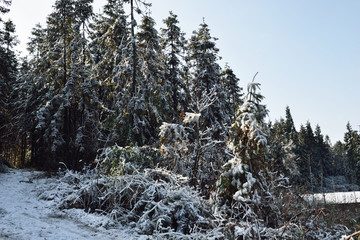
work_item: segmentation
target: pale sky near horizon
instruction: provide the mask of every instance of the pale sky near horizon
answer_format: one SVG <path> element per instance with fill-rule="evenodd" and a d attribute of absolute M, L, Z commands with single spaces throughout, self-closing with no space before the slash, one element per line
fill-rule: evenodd
<path fill-rule="evenodd" d="M 310 121 L 314 130 L 316 123 L 320 125 L 323 134 L 329 136 L 333 144 L 339 140 L 343 140 L 348 120 L 355 130 L 359 130 L 360 124 L 360 13 L 360 0 L 300 0 L 296 1 L 282 0 L 227 0 L 223 1 L 207 0 L 152 0 L 151 15 L 156 21 L 158 29 L 163 26 L 162 20 L 168 16 L 170 10 L 178 15 L 181 29 L 186 33 L 188 39 L 193 31 L 198 29 L 204 18 L 210 29 L 212 36 L 219 38 L 216 45 L 220 50 L 219 54 L 222 58 L 221 65 L 227 62 L 240 80 L 240 85 L 246 90 L 247 83 L 252 80 L 255 73 L 259 72 L 256 80 L 262 84 L 261 92 L 266 98 L 264 102 L 270 111 L 269 116 L 272 121 L 285 116 L 285 107 L 289 106 L 298 131 L 300 125 Z M 15 23 L 18 37 L 21 43 L 18 49 L 25 51 L 26 43 L 35 24 L 40 22 L 45 27 L 46 16 L 51 12 L 55 0 L 13 0 L 10 12 L 4 18 L 9 17 Z M 94 12 L 98 13 L 107 0 L 94 0 Z"/>

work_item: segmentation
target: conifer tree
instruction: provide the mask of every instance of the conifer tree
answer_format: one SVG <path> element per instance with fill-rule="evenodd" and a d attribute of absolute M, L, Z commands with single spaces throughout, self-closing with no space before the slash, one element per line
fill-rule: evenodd
<path fill-rule="evenodd" d="M 162 51 L 165 59 L 165 77 L 166 81 L 164 87 L 165 92 L 166 90 L 168 104 L 170 109 L 169 116 L 171 121 L 179 123 L 180 114 L 187 111 L 187 106 L 186 102 L 187 100 L 188 90 L 183 80 L 184 57 L 186 44 L 185 35 L 178 26 L 179 22 L 176 15 L 170 11 L 170 16 L 162 21 L 166 24 L 166 28 L 161 29 L 161 37 L 162 35 L 161 44 Z"/>
<path fill-rule="evenodd" d="M 337 141 L 332 147 L 333 162 L 334 170 L 334 174 L 335 176 L 340 175 L 345 176 L 349 178 L 350 174 L 351 168 L 348 163 L 345 148 L 345 144 L 340 141 Z"/>
<path fill-rule="evenodd" d="M 331 165 L 331 159 L 330 148 L 325 141 L 324 137 L 322 134 L 321 129 L 319 125 L 316 125 L 314 133 L 315 144 L 314 149 L 314 168 L 317 169 L 316 173 L 319 180 L 321 186 L 323 186 L 324 182 L 324 177 L 328 176 L 333 175 L 333 169 Z"/>
<path fill-rule="evenodd" d="M 130 3 L 132 19 L 130 22 L 130 30 L 127 26 L 126 19 L 121 5 L 117 5 L 117 8 L 111 9 L 113 1 L 109 1 L 107 9 L 108 20 L 115 22 L 113 27 L 108 29 L 112 31 L 103 36 L 110 37 L 109 41 L 115 47 L 105 60 L 111 62 L 109 70 L 108 80 L 105 86 L 109 86 L 110 99 L 107 98 L 109 114 L 106 121 L 108 131 L 106 141 L 112 143 L 116 143 L 121 146 L 134 145 L 142 145 L 154 142 L 156 134 L 155 129 L 159 124 L 160 114 L 154 103 L 155 94 L 160 95 L 156 97 L 162 97 L 158 88 L 159 83 L 156 81 L 163 81 L 163 78 L 158 76 L 162 70 L 161 63 L 157 57 L 159 50 L 159 39 L 156 31 L 154 27 L 155 22 L 148 16 L 144 17 L 138 33 L 134 34 L 137 24 L 134 18 L 134 11 L 141 13 L 141 10 L 135 7 L 132 0 Z M 135 1 L 142 4 L 146 7 L 150 6 L 142 1 Z M 108 54 L 106 47 L 102 54 Z M 115 29 L 117 34 L 112 35 Z M 140 41 L 140 34 L 143 39 Z M 153 66 L 158 63 L 158 67 Z"/>
<path fill-rule="evenodd" d="M 264 169 L 267 165 L 265 155 L 267 151 L 267 133 L 268 129 L 265 120 L 267 113 L 266 106 L 261 104 L 263 97 L 261 94 L 257 93 L 257 90 L 260 89 L 260 84 L 255 82 L 248 83 L 248 92 L 242 105 L 237 109 L 236 118 L 230 129 L 232 137 L 231 142 L 235 156 L 243 163 L 249 165 L 249 169 L 252 173 L 256 174 L 260 169 Z"/>
<path fill-rule="evenodd" d="M 27 134 L 29 139 L 29 149 L 31 153 L 30 161 L 33 166 L 41 166 L 42 162 L 42 157 L 40 152 L 44 152 L 42 136 L 43 132 L 36 128 L 38 121 L 37 117 L 44 100 L 45 102 L 50 93 L 46 83 L 46 71 L 50 68 L 50 64 L 46 57 L 47 57 L 46 33 L 46 29 L 42 28 L 41 24 L 37 24 L 32 31 L 32 35 L 28 44 L 29 57 L 30 59 L 23 62 L 20 73 L 18 78 L 19 90 L 17 94 L 20 98 L 17 98 L 15 103 L 17 111 L 22 113 L 19 118 L 20 120 L 20 124 L 23 128 L 20 134 Z M 26 118 L 26 124 L 21 124 L 21 118 L 23 122 Z M 22 94 L 28 97 L 21 98 Z"/>
<path fill-rule="evenodd" d="M 316 144 L 314 134 L 310 122 L 307 122 L 305 126 L 301 125 L 299 133 L 299 137 L 298 142 L 299 146 L 298 150 L 300 171 L 303 178 L 302 182 L 308 186 L 310 191 L 314 191 L 314 187 L 318 184 L 320 173 L 319 164 L 315 155 L 315 148 Z"/>
<path fill-rule="evenodd" d="M 285 127 L 285 134 L 288 140 L 292 140 L 293 142 L 297 142 L 297 132 L 295 126 L 290 110 L 289 106 L 287 106 L 285 112 L 285 123 L 284 121 Z"/>
<path fill-rule="evenodd" d="M 149 144 L 153 143 L 157 137 L 156 130 L 160 125 L 162 121 L 166 120 L 169 109 L 168 100 L 165 94 L 164 87 L 166 83 L 164 75 L 164 60 L 160 46 L 160 39 L 157 31 L 155 28 L 155 22 L 148 14 L 142 18 L 142 22 L 137 33 L 138 43 L 138 77 L 136 81 L 136 90 L 129 103 L 128 108 L 129 111 L 133 111 L 133 130 L 132 134 L 136 143 L 140 145 Z"/>
<path fill-rule="evenodd" d="M 26 58 L 22 59 L 14 86 L 13 91 L 11 95 L 12 102 L 11 103 L 12 127 L 11 131 L 16 135 L 17 154 L 16 161 L 13 161 L 12 164 L 17 167 L 26 167 L 30 166 L 30 156 L 26 156 L 29 149 L 32 130 L 34 129 L 34 119 L 36 114 L 36 110 L 32 107 L 34 107 L 33 99 L 37 97 L 36 92 L 33 92 L 34 86 L 34 80 L 30 70 L 30 66 Z"/>
<path fill-rule="evenodd" d="M 260 84 L 253 81 L 248 84 L 248 92 L 244 99 L 244 103 L 237 109 L 236 118 L 230 129 L 231 137 L 230 146 L 233 152 L 234 157 L 225 164 L 222 169 L 222 173 L 216 184 L 216 203 L 215 208 L 217 212 L 225 213 L 225 216 L 233 216 L 232 208 L 236 208 L 234 216 L 239 217 L 245 213 L 244 204 L 258 202 L 260 203 L 258 193 L 264 191 L 256 185 L 261 170 L 266 171 L 267 163 L 266 155 L 267 151 L 267 125 L 264 120 L 267 113 L 265 105 L 260 104 L 263 97 L 257 90 L 260 89 Z"/>
<path fill-rule="evenodd" d="M 191 107 L 194 112 L 198 112 L 197 102 L 205 95 L 209 95 L 213 91 L 216 96 L 214 103 L 202 113 L 204 121 L 202 124 L 206 127 L 212 127 L 214 130 L 215 138 L 221 138 L 221 134 L 225 131 L 223 123 L 228 122 L 229 116 L 225 114 L 224 109 L 225 109 L 223 100 L 224 98 L 224 90 L 221 85 L 221 80 L 220 76 L 221 70 L 219 65 L 217 62 L 219 59 L 218 53 L 219 49 L 216 48 L 215 41 L 218 39 L 211 37 L 209 27 L 205 22 L 200 25 L 199 31 L 194 31 L 188 46 L 189 62 L 191 77 L 190 89 L 191 99 Z"/>
<path fill-rule="evenodd" d="M 10 9 L 9 8 L 10 4 L 11 6 L 12 0 L 1 0 L 0 3 L 0 15 L 1 17 L 1 14 L 5 14 L 5 13 L 9 12 Z M 2 19 L 0 16 L 0 22 L 0 23 L 4 21 Z"/>
<path fill-rule="evenodd" d="M 128 137 L 127 141 L 136 145 L 141 145 L 154 143 L 156 136 L 156 129 L 160 124 L 164 116 L 164 111 L 169 110 L 162 88 L 165 80 L 163 74 L 163 59 L 161 55 L 160 44 L 160 40 L 156 29 L 154 20 L 147 15 L 142 18 L 142 22 L 137 33 L 137 64 L 138 68 L 136 72 L 136 81 L 134 81 L 132 75 L 132 88 L 122 96 L 124 101 L 122 102 L 124 114 L 126 121 L 131 126 L 123 126 L 122 130 Z M 135 93 L 134 90 L 134 84 L 135 82 Z"/>
<path fill-rule="evenodd" d="M 222 86 L 224 90 L 224 98 L 226 110 L 226 114 L 230 116 L 231 120 L 235 118 L 236 108 L 240 105 L 242 104 L 242 89 L 239 85 L 239 81 L 240 81 L 236 76 L 233 71 L 229 66 L 227 63 L 221 73 L 222 81 Z"/>
<path fill-rule="evenodd" d="M 32 147 L 33 164 L 47 168 L 57 168 L 56 162 L 64 161 L 70 168 L 79 168 L 83 164 L 78 161 L 84 159 L 91 160 L 96 152 L 95 138 L 97 140 L 95 123 L 96 115 L 96 83 L 91 80 L 90 54 L 87 47 L 86 32 L 86 22 L 92 15 L 91 1 L 57 0 L 54 6 L 54 12 L 48 17 L 46 32 L 38 28 L 34 30 L 34 37 L 29 46 L 32 52 L 36 54 L 32 62 L 33 66 L 32 73 L 38 80 L 37 84 L 44 94 L 39 94 L 39 99 L 35 121 L 36 129 L 33 142 L 37 145 Z"/>
<path fill-rule="evenodd" d="M 349 177 L 351 182 L 354 183 L 358 183 L 360 182 L 359 178 L 360 170 L 359 166 L 360 164 L 360 137 L 358 131 L 352 129 L 351 123 L 347 123 L 346 127 L 347 131 L 345 134 L 344 138 L 345 150 L 349 167 L 350 167 Z"/>
<path fill-rule="evenodd" d="M 200 186 L 203 182 L 206 186 L 209 173 L 215 169 L 219 169 L 228 160 L 228 156 L 225 152 L 226 150 L 225 145 L 228 132 L 226 125 L 229 122 L 230 116 L 226 114 L 224 100 L 224 90 L 221 84 L 221 70 L 217 61 L 219 60 L 218 51 L 215 44 L 216 38 L 211 37 L 209 26 L 204 22 L 197 31 L 194 31 L 188 45 L 188 55 L 187 59 L 189 67 L 189 90 L 190 94 L 189 105 L 189 110 L 196 114 L 200 114 L 199 123 L 194 128 L 195 132 L 193 137 L 196 144 L 197 149 L 194 150 L 193 164 L 193 179 L 200 179 Z M 203 152 L 199 150 L 205 145 L 213 146 L 209 152 Z M 202 107 L 204 100 L 208 102 L 207 107 Z"/>
<path fill-rule="evenodd" d="M 93 77 L 99 82 L 99 96 L 103 103 L 106 109 L 113 109 L 115 104 L 114 93 L 124 86 L 123 82 L 124 80 L 115 77 L 116 68 L 122 60 L 124 56 L 125 49 L 129 43 L 129 30 L 127 26 L 126 17 L 122 1 L 112 0 L 108 0 L 102 13 L 96 16 L 94 23 L 91 24 L 92 32 L 90 33 L 91 41 L 90 46 L 93 57 L 95 71 Z"/>
<path fill-rule="evenodd" d="M 18 43 L 15 33 L 15 26 L 11 20 L 4 22 L 1 17 L 1 14 L 7 13 L 9 10 L 8 6 L 11 4 L 11 1 L 3 0 L 0 6 L 0 24 L 2 24 L 0 31 L 0 154 L 4 156 L 7 161 L 14 161 L 16 154 L 16 133 L 12 131 L 15 126 L 11 120 L 12 116 L 12 93 L 14 89 L 14 86 L 17 75 L 17 67 L 18 61 L 13 47 Z"/>
<path fill-rule="evenodd" d="M 269 129 L 270 133 L 268 139 L 269 151 L 269 155 L 270 165 L 269 170 L 274 172 L 278 172 L 289 178 L 292 183 L 298 183 L 300 176 L 298 162 L 298 158 L 296 154 L 296 143 L 289 139 L 289 134 L 286 134 L 286 121 L 282 118 L 273 124 L 269 123 Z"/>
<path fill-rule="evenodd" d="M 126 145 L 125 141 L 126 137 L 119 129 L 119 125 L 121 126 L 125 124 L 122 114 L 122 107 L 121 103 L 125 101 L 124 92 L 128 91 L 127 86 L 131 69 L 128 62 L 129 58 L 130 45 L 131 39 L 129 35 L 129 29 L 123 5 L 123 1 L 112 0 L 108 0 L 101 14 L 97 15 L 91 27 L 93 31 L 90 34 L 91 41 L 90 46 L 93 58 L 93 65 L 94 71 L 92 76 L 99 86 L 98 91 L 99 100 L 102 104 L 99 119 L 101 126 L 101 144 L 108 146 L 116 143 L 121 146 Z"/>

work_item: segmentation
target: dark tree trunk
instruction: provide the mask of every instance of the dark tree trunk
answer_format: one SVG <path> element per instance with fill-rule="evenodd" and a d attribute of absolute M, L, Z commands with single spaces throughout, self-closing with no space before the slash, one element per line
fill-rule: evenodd
<path fill-rule="evenodd" d="M 136 46 L 134 30 L 135 26 L 134 11 L 133 0 L 131 0 L 131 33 L 132 39 L 133 57 L 132 55 L 133 60 L 133 64 L 132 79 L 132 95 L 134 96 L 136 93 L 136 71 L 137 65 L 136 50 Z"/>

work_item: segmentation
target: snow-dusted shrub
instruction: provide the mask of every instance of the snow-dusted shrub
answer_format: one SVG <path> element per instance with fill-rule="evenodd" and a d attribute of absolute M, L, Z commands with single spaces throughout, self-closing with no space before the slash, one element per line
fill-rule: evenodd
<path fill-rule="evenodd" d="M 289 179 L 280 174 L 276 172 L 272 172 L 267 169 L 263 170 L 265 171 L 260 171 L 258 175 L 256 187 L 257 187 L 257 192 L 260 200 L 255 209 L 255 211 L 259 219 L 261 219 L 266 227 L 276 228 L 280 228 L 286 224 L 290 223 L 294 223 L 298 221 L 296 218 L 301 211 L 306 207 L 302 199 L 298 194 L 294 193 L 289 183 Z"/>
<path fill-rule="evenodd" d="M 338 239 L 343 235 L 349 232 L 345 226 L 339 225 L 333 226 L 333 228 L 325 227 L 323 223 L 325 215 L 322 209 L 317 209 L 313 208 L 302 199 L 300 195 L 296 194 L 289 184 L 288 179 L 276 173 L 265 170 L 258 173 L 256 179 L 249 174 L 247 166 L 233 160 L 224 165 L 225 169 L 218 182 L 214 205 L 214 212 L 219 221 L 222 221 L 223 231 L 227 238 L 232 239 Z"/>
<path fill-rule="evenodd" d="M 306 227 L 301 229 L 303 231 L 299 231 L 295 232 L 296 235 L 303 238 L 303 239 L 310 240 L 316 240 L 320 239 L 325 240 L 337 240 L 342 239 L 342 236 L 344 236 L 350 232 L 345 225 L 337 225 L 330 227 L 332 228 L 326 227 L 321 227 L 314 223 L 314 224 L 309 223 Z"/>
<path fill-rule="evenodd" d="M 252 176 L 252 175 L 249 171 L 248 165 L 242 163 L 238 159 L 234 158 L 229 161 L 223 166 L 223 172 L 217 182 L 216 189 L 217 206 L 222 206 L 222 205 L 231 203 L 233 200 L 245 202 L 250 201 L 250 195 L 253 189 L 252 188 L 256 180 Z"/>
<path fill-rule="evenodd" d="M 97 160 L 100 165 L 103 172 L 107 174 L 115 175 L 122 175 L 128 173 L 132 173 L 135 171 L 141 171 L 146 168 L 154 168 L 158 163 L 162 161 L 162 156 L 159 150 L 148 146 L 136 147 L 138 146 L 130 147 L 131 146 L 122 147 L 116 145 L 103 149 Z"/>
<path fill-rule="evenodd" d="M 147 234 L 151 234 L 155 232 L 160 235 L 172 232 L 184 234 L 188 234 L 196 230 L 208 228 L 212 225 L 209 219 L 211 210 L 207 202 L 200 197 L 197 192 L 188 186 L 188 179 L 163 169 L 147 169 L 143 172 L 139 172 L 132 174 L 119 175 L 108 177 L 100 177 L 95 173 L 90 177 L 82 177 L 80 174 L 69 171 L 63 176 L 62 181 L 63 186 L 67 184 L 68 190 L 62 190 L 63 194 L 59 204 L 60 208 L 83 208 L 90 212 L 97 212 L 105 214 L 109 216 L 116 222 L 133 227 L 140 233 Z"/>
<path fill-rule="evenodd" d="M 161 144 L 160 151 L 163 155 L 164 160 L 161 165 L 173 171 L 178 174 L 187 175 L 191 172 L 191 143 L 188 137 L 189 133 L 185 126 L 178 124 L 164 123 L 160 126 L 160 131 L 159 135 Z"/>
<path fill-rule="evenodd" d="M 100 184 L 104 182 L 104 179 L 98 177 L 97 171 L 95 169 L 91 170 L 87 169 L 81 173 L 66 169 L 65 171 L 59 172 L 59 177 L 56 182 L 54 181 L 50 185 L 48 191 L 41 192 L 38 197 L 43 200 L 53 200 L 57 203 L 57 207 L 61 209 L 74 208 L 82 208 L 89 212 L 92 211 L 91 206 L 97 205 L 93 202 L 96 198 L 95 194 L 98 194 L 99 190 L 95 190 L 94 187 L 96 185 L 100 186 Z M 82 193 L 87 189 L 93 189 L 90 191 L 92 196 L 88 196 L 87 199 L 82 199 Z"/>
<path fill-rule="evenodd" d="M 214 213 L 218 218 L 223 219 L 224 229 L 225 234 L 230 238 L 241 238 L 248 239 L 267 238 L 270 236 L 277 236 L 273 238 L 268 239 L 276 239 L 285 233 L 279 229 L 293 216 L 289 211 L 289 198 L 291 194 L 287 179 L 280 175 L 266 171 L 262 171 L 258 173 L 256 179 L 249 170 L 248 165 L 244 164 L 237 158 L 233 158 L 223 166 L 223 171 L 217 183 L 217 190 L 213 197 L 214 203 L 213 209 Z"/>
<path fill-rule="evenodd" d="M 198 195 L 198 194 L 184 183 L 185 179 L 180 176 L 173 175 L 172 173 L 161 169 L 155 170 L 147 170 L 144 174 L 128 175 L 122 176 L 114 180 L 114 189 L 110 192 L 115 192 L 116 201 L 114 202 L 115 207 L 111 214 L 117 219 L 125 214 L 127 218 L 123 218 L 121 222 L 125 223 L 129 222 L 141 232 L 150 234 L 154 231 L 164 232 L 171 231 L 186 233 L 191 231 L 190 227 L 208 225 L 209 223 L 206 217 L 210 213 L 209 208 L 203 200 Z"/>
<path fill-rule="evenodd" d="M 243 163 L 238 159 L 234 157 L 234 158 L 228 161 L 223 167 L 223 171 L 216 185 L 216 191 L 213 196 L 213 211 L 216 217 L 222 220 L 225 235 L 230 239 L 237 239 L 241 237 L 245 239 L 255 239 L 259 237 L 254 233 L 259 231 L 259 220 L 254 206 L 260 203 L 261 200 L 254 185 L 257 181 L 249 171 L 249 166 Z"/>
<path fill-rule="evenodd" d="M 227 157 L 225 144 L 225 140 L 218 140 L 214 138 L 213 128 L 206 128 L 204 129 L 200 126 L 197 117 L 194 121 L 186 119 L 187 125 L 164 123 L 161 125 L 159 134 L 161 143 L 160 151 L 163 155 L 164 161 L 161 161 L 160 166 L 168 169 L 174 172 L 191 178 L 191 184 L 198 187 L 199 191 L 205 196 L 209 196 L 209 194 L 213 189 L 220 173 L 220 168 L 226 161 Z M 190 116 L 196 116 L 200 117 L 202 115 L 194 113 Z"/>

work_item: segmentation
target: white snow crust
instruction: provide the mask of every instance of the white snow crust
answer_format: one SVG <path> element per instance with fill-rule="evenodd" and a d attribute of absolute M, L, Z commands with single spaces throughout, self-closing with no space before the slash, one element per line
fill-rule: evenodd
<path fill-rule="evenodd" d="M 359 203 L 360 201 L 360 191 L 355 191 L 351 192 L 344 192 L 324 193 L 320 193 L 305 195 L 303 196 L 306 201 L 311 202 L 338 204 Z"/>

